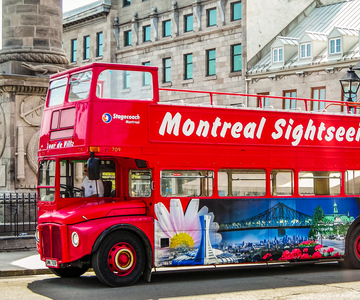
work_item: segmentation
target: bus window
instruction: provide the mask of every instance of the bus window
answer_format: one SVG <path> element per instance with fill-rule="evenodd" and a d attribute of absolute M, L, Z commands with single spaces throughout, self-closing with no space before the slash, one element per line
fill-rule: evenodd
<path fill-rule="evenodd" d="M 345 173 L 345 193 L 348 195 L 359 195 L 360 193 L 360 170 L 346 170 Z"/>
<path fill-rule="evenodd" d="M 67 99 L 71 102 L 81 100 L 88 98 L 90 89 L 90 85 L 92 77 L 92 72 L 90 71 L 86 71 L 88 72 L 85 72 L 73 75 L 70 78 L 70 86 L 69 99 Z"/>
<path fill-rule="evenodd" d="M 203 170 L 169 170 L 161 172 L 161 195 L 165 197 L 185 197 L 212 196 L 213 192 L 213 183 L 214 175 L 213 171 Z"/>
<path fill-rule="evenodd" d="M 80 161 L 62 160 L 60 163 L 60 197 L 64 198 L 83 197 L 83 192 L 81 186 L 82 178 L 81 173 L 82 167 L 86 161 Z"/>
<path fill-rule="evenodd" d="M 248 169 L 250 170 L 231 170 L 231 188 L 232 196 L 264 196 L 266 192 L 266 175 L 265 170 L 254 170 Z"/>
<path fill-rule="evenodd" d="M 249 196 L 264 196 L 266 192 L 266 175 L 265 170 L 252 170 L 248 169 L 244 170 L 240 169 L 234 170 L 220 170 L 218 174 L 218 184 L 219 196 L 242 196 L 240 197 Z"/>
<path fill-rule="evenodd" d="M 116 178 L 115 169 L 115 162 L 110 160 L 101 160 L 99 169 L 100 171 L 100 180 L 96 181 L 87 179 L 87 160 L 73 160 L 69 159 L 60 161 L 60 197 L 64 198 L 73 197 L 108 197 L 115 196 L 115 182 Z"/>
<path fill-rule="evenodd" d="M 272 170 L 271 173 L 271 182 L 270 180 L 271 188 L 271 194 L 275 196 L 290 196 L 293 194 L 294 190 L 294 175 L 292 171 L 290 170 Z"/>
<path fill-rule="evenodd" d="M 151 178 L 152 180 L 151 171 L 149 170 L 141 170 L 143 171 L 135 170 L 130 170 L 129 175 L 129 185 L 130 197 L 150 197 L 151 195 Z"/>
<path fill-rule="evenodd" d="M 228 173 L 223 171 L 219 171 L 218 174 L 218 192 L 219 196 L 229 196 L 229 178 Z"/>
<path fill-rule="evenodd" d="M 65 103 L 64 102 L 67 84 L 67 78 L 61 78 L 63 79 L 56 80 L 51 82 L 49 88 L 49 100 L 48 107 L 53 106 L 61 104 Z"/>
<path fill-rule="evenodd" d="M 101 160 L 100 163 L 100 171 L 101 181 L 103 182 L 104 190 L 104 197 L 115 197 L 116 193 L 115 189 L 116 187 L 116 172 L 115 161 L 109 160 Z"/>
<path fill-rule="evenodd" d="M 135 71 L 113 70 L 105 70 L 100 73 L 98 80 L 97 87 L 96 96 L 100 98 L 114 99 L 141 100 L 151 100 L 154 98 L 153 91 L 153 86 L 151 74 L 152 73 Z M 143 81 L 144 75 L 147 79 L 147 85 L 141 88 Z"/>
<path fill-rule="evenodd" d="M 50 160 L 48 161 L 41 161 L 39 165 L 38 177 L 39 199 L 41 201 L 50 201 L 50 202 L 55 200 L 55 162 L 54 160 Z"/>
<path fill-rule="evenodd" d="M 341 172 L 319 171 L 304 171 L 299 173 L 299 195 L 340 195 L 341 176 Z"/>

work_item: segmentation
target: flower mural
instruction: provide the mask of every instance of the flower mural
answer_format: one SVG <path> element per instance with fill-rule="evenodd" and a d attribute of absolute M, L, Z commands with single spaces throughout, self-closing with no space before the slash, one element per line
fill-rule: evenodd
<path fill-rule="evenodd" d="M 234 263 L 238 262 L 236 256 L 217 249 L 213 249 L 212 246 L 220 243 L 222 239 L 221 234 L 217 233 L 219 227 L 218 223 L 214 222 L 214 214 L 208 211 L 206 205 L 199 210 L 199 199 L 192 199 L 189 203 L 185 213 L 183 211 L 181 203 L 179 199 L 171 199 L 170 204 L 170 210 L 168 211 L 163 203 L 157 203 L 155 206 L 155 211 L 157 218 L 155 221 L 155 244 L 160 260 L 156 262 L 159 265 L 167 264 L 176 265 L 196 265 L 226 263 Z M 161 247 L 161 238 L 169 239 L 169 247 Z"/>
<path fill-rule="evenodd" d="M 311 256 L 308 252 L 308 248 L 302 248 L 304 247 L 294 249 L 290 252 L 289 250 L 285 250 L 282 254 L 282 256 L 278 259 L 281 260 L 285 260 L 304 259 L 317 259 L 325 257 L 331 258 L 330 257 L 336 258 L 341 256 L 342 255 L 338 252 L 334 254 L 334 248 L 330 247 L 326 249 L 323 248 L 323 245 L 319 244 L 318 243 L 315 247 L 315 251 Z"/>
<path fill-rule="evenodd" d="M 160 202 L 155 205 L 155 211 L 157 220 L 155 220 L 156 236 L 156 242 L 158 247 L 160 242 L 159 242 L 161 238 L 170 238 L 170 249 L 173 249 L 181 247 L 190 249 L 198 247 L 200 242 L 202 233 L 201 231 L 200 216 L 204 215 L 208 215 L 211 217 L 209 230 L 213 233 L 210 236 L 210 241 L 212 245 L 220 243 L 222 239 L 221 234 L 217 233 L 219 227 L 218 223 L 214 222 L 214 214 L 209 212 L 207 207 L 205 206 L 199 210 L 199 199 L 192 199 L 189 203 L 185 213 L 184 213 L 180 199 L 171 199 L 170 204 L 170 210 L 168 211 L 164 204 Z"/>

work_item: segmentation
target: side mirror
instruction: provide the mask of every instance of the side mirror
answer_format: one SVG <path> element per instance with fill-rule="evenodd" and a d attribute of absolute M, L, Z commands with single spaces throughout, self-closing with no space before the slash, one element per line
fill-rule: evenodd
<path fill-rule="evenodd" d="M 88 176 L 89 180 L 99 180 L 100 178 L 100 163 L 99 159 L 94 157 L 93 153 L 91 153 L 91 158 L 88 159 L 87 164 L 88 172 Z"/>

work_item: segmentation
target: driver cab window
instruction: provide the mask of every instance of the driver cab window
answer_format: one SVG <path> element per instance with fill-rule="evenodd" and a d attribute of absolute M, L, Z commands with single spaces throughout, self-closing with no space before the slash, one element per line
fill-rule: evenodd
<path fill-rule="evenodd" d="M 100 160 L 100 180 L 89 180 L 87 173 L 87 160 L 64 160 L 60 162 L 60 197 L 64 198 L 83 197 L 115 197 L 115 162 L 108 160 Z"/>
<path fill-rule="evenodd" d="M 130 193 L 130 197 L 150 197 L 151 195 L 151 178 L 152 180 L 151 171 L 149 170 L 130 170 L 129 175 L 129 179 L 130 187 L 129 185 Z"/>

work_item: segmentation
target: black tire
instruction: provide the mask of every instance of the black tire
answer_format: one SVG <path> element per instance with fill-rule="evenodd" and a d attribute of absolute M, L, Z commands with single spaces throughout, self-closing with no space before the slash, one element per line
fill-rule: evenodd
<path fill-rule="evenodd" d="M 57 269 L 53 268 L 49 268 L 54 274 L 60 277 L 65 278 L 74 278 L 79 277 L 86 272 L 89 268 L 90 267 L 81 267 L 83 268 L 77 267 L 69 267 L 65 268 L 61 268 Z"/>
<path fill-rule="evenodd" d="M 349 267 L 351 268 L 355 268 L 359 269 L 360 267 L 360 226 L 356 226 L 352 231 L 349 237 L 349 240 L 348 247 L 346 250 L 345 263 L 344 265 Z"/>
<path fill-rule="evenodd" d="M 98 250 L 92 255 L 92 266 L 99 280 L 103 283 L 114 287 L 133 285 L 140 277 L 143 274 L 145 266 L 145 254 L 143 245 L 141 241 L 137 236 L 130 232 L 122 231 L 118 231 L 109 235 L 101 244 Z"/>

